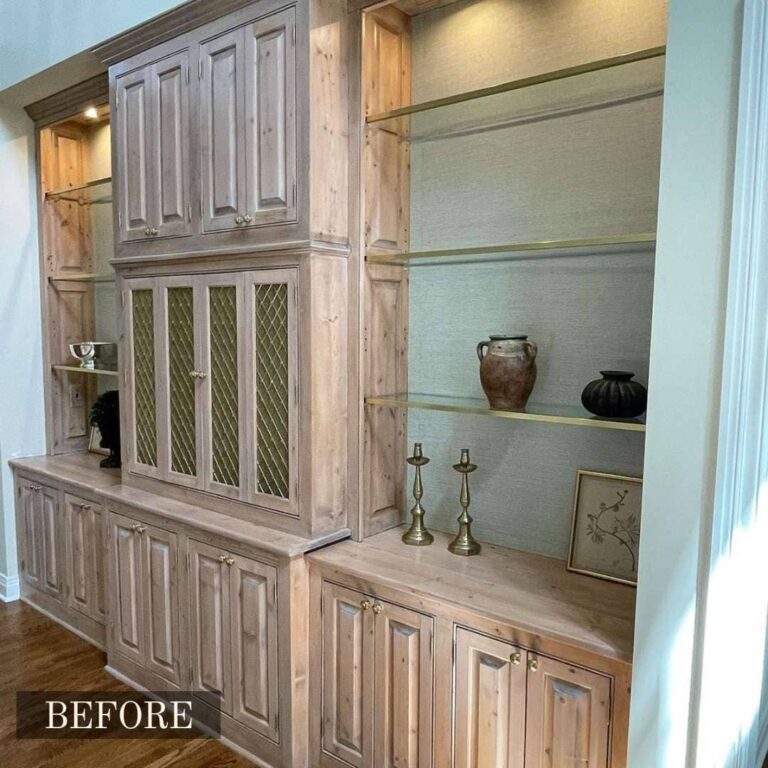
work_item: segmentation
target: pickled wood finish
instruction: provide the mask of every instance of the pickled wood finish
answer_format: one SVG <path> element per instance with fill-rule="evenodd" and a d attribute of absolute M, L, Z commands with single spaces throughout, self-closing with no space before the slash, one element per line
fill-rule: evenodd
<path fill-rule="evenodd" d="M 374 727 L 374 768 L 428 768 L 432 765 L 433 675 L 433 618 L 397 605 L 376 602 L 383 609 L 375 618 Z"/>
<path fill-rule="evenodd" d="M 11 459 L 9 464 L 16 474 L 27 479 L 33 477 L 62 489 L 86 500 L 96 501 L 96 494 L 99 488 L 117 485 L 121 482 L 120 469 L 103 469 L 98 466 L 103 456 L 91 453 L 67 453 L 69 454 L 51 455 Z"/>
<path fill-rule="evenodd" d="M 609 678 L 549 658 L 530 655 L 538 660 L 538 670 L 528 672 L 528 689 L 525 768 L 606 768 L 608 764 L 608 736 L 610 724 L 611 683 Z"/>
<path fill-rule="evenodd" d="M 144 582 L 141 571 L 141 547 L 139 536 L 133 529 L 136 521 L 112 513 L 110 517 L 110 584 L 109 603 L 112 644 L 116 651 L 140 664 L 144 661 L 144 623 L 142 589 Z"/>
<path fill-rule="evenodd" d="M 232 714 L 235 719 L 273 741 L 278 742 L 278 673 L 277 608 L 276 597 L 277 573 L 274 567 L 236 555 L 230 555 L 235 562 L 228 567 L 230 582 L 229 592 L 230 604 L 232 675 Z"/>
<path fill-rule="evenodd" d="M 63 545 L 64 537 L 60 517 L 58 513 L 58 495 L 56 490 L 44 486 L 37 493 L 41 510 L 43 529 L 42 565 L 43 587 L 51 595 L 59 599 L 63 599 L 64 593 L 63 572 L 62 571 L 64 550 Z"/>
<path fill-rule="evenodd" d="M 17 486 L 18 511 L 23 524 L 20 528 L 21 542 L 21 576 L 29 585 L 39 589 L 43 589 L 43 567 L 42 554 L 43 524 L 40 509 L 38 492 L 32 489 L 35 484 L 27 481 L 19 481 Z"/>
<path fill-rule="evenodd" d="M 366 768 L 370 765 L 373 752 L 372 711 L 374 632 L 373 610 L 363 610 L 363 601 L 369 600 L 365 595 L 326 581 L 322 587 L 322 638 L 314 637 L 314 642 L 322 641 L 322 750 L 357 768 Z"/>
<path fill-rule="evenodd" d="M 454 730 L 453 765 L 457 768 L 524 768 L 526 709 L 526 684 L 527 652 L 521 648 L 458 627 L 456 631 L 455 660 Z"/>
<path fill-rule="evenodd" d="M 68 589 L 68 606 L 98 621 L 104 622 L 105 618 L 104 588 L 105 548 L 104 514 L 100 506 L 92 502 L 70 494 L 64 494 L 64 512 L 66 529 Z"/>
<path fill-rule="evenodd" d="M 190 562 L 190 599 L 192 671 L 192 685 L 198 697 L 227 714 L 232 714 L 232 680 L 230 648 L 231 644 L 230 587 L 228 567 L 224 561 L 226 554 L 219 549 L 190 539 L 189 546 Z"/>
<path fill-rule="evenodd" d="M 146 530 L 139 535 L 142 552 L 142 597 L 144 602 L 145 628 L 144 646 L 146 650 L 144 664 L 154 673 L 175 684 L 180 684 L 179 653 L 179 642 L 177 556 L 176 534 L 146 525 Z"/>

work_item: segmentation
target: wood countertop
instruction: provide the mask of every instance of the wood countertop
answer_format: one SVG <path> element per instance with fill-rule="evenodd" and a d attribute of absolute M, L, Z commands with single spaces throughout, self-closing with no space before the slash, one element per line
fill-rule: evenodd
<path fill-rule="evenodd" d="M 52 479 L 58 483 L 63 482 L 83 490 L 94 490 L 121 484 L 121 469 L 103 469 L 98 466 L 104 456 L 92 453 L 78 453 L 47 455 L 10 459 L 8 464 L 15 470 L 22 473 L 33 473 L 39 477 Z"/>
<path fill-rule="evenodd" d="M 346 541 L 308 555 L 311 562 L 361 579 L 454 605 L 525 631 L 543 635 L 609 658 L 628 663 L 632 661 L 634 626 L 635 588 L 569 572 L 564 561 L 484 543 L 481 555 L 466 558 L 453 555 L 445 549 L 452 536 L 436 532 L 434 544 L 426 547 L 409 547 L 401 543 L 402 528 L 395 528 L 360 542 Z"/>

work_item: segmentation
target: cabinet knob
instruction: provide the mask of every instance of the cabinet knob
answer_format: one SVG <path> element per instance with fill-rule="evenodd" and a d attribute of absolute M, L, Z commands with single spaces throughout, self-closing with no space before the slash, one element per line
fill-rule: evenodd
<path fill-rule="evenodd" d="M 81 503 L 78 505 L 81 510 L 89 510 L 92 508 L 90 504 L 85 503 Z"/>
<path fill-rule="evenodd" d="M 539 664 L 538 659 L 534 658 L 531 658 L 528 662 L 528 667 L 529 671 L 534 672 L 538 671 Z"/>
<path fill-rule="evenodd" d="M 363 611 L 365 611 L 369 610 L 372 606 L 372 604 L 370 600 L 364 599 L 366 600 L 362 600 L 360 604 Z"/>
<path fill-rule="evenodd" d="M 245 222 L 243 216 L 237 215 L 234 219 L 235 224 L 237 225 L 241 225 Z"/>
<path fill-rule="evenodd" d="M 197 375 L 199 379 L 204 379 L 207 377 L 207 373 L 203 371 L 199 371 L 198 370 Z"/>
<path fill-rule="evenodd" d="M 227 557 L 226 555 L 222 555 L 219 557 L 219 561 L 223 564 L 226 563 Z"/>
<path fill-rule="evenodd" d="M 231 566 L 235 563 L 235 559 L 234 558 L 230 556 L 231 557 L 227 557 L 225 563 L 226 561 L 227 566 Z"/>
<path fill-rule="evenodd" d="M 510 660 L 513 665 L 521 665 L 522 656 L 521 652 L 517 651 L 511 654 Z"/>
<path fill-rule="evenodd" d="M 243 218 L 243 223 L 248 224 L 252 223 L 253 219 L 254 218 L 250 215 L 246 214 Z"/>
<path fill-rule="evenodd" d="M 151 234 L 151 230 L 148 226 L 144 231 L 145 236 L 149 237 Z"/>
<path fill-rule="evenodd" d="M 140 525 L 139 527 L 138 525 L 137 531 L 139 534 L 143 534 L 146 530 L 146 527 Z"/>
<path fill-rule="evenodd" d="M 30 485 L 30 490 L 37 492 L 41 490 L 42 489 L 40 485 Z"/>
<path fill-rule="evenodd" d="M 132 531 L 136 532 L 137 533 L 142 534 L 146 531 L 146 527 L 141 525 L 141 524 L 136 523 L 131 526 Z"/>
<path fill-rule="evenodd" d="M 157 236 L 158 232 L 159 231 L 155 228 L 151 228 L 150 231 L 150 235 L 153 236 Z"/>
<path fill-rule="evenodd" d="M 379 614 L 383 611 L 383 607 L 381 604 L 375 603 L 377 604 L 374 604 L 372 609 L 374 614 L 378 615 Z"/>

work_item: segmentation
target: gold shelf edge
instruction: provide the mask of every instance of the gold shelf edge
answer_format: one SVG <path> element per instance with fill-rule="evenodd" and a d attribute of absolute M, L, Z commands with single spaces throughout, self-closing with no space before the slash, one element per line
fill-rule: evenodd
<path fill-rule="evenodd" d="M 93 369 L 83 368 L 79 366 L 59 364 L 52 365 L 53 370 L 80 373 L 92 375 L 119 376 L 119 370 L 98 369 L 96 368 Z"/>
<path fill-rule="evenodd" d="M 93 180 L 77 186 L 53 190 L 45 193 L 45 200 L 55 199 L 62 195 L 89 189 L 93 187 L 113 182 L 111 176 Z"/>
<path fill-rule="evenodd" d="M 623 431 L 646 432 L 646 424 L 638 422 L 612 421 L 595 417 L 559 416 L 526 412 L 505 411 L 495 410 L 488 408 L 430 403 L 419 401 L 375 396 L 365 398 L 365 403 L 370 406 L 428 410 L 467 414 L 526 421 L 530 421 L 577 426 L 618 430 Z"/>
<path fill-rule="evenodd" d="M 628 64 L 660 57 L 666 55 L 666 46 L 658 46 L 604 59 L 597 60 L 587 63 L 510 81 L 488 87 L 416 104 L 366 116 L 365 123 L 371 124 L 395 118 L 423 112 L 442 107 L 547 83 L 617 67 Z"/>
<path fill-rule="evenodd" d="M 419 259 L 432 259 L 462 256 L 468 257 L 521 252 L 546 252 L 591 247 L 600 248 L 609 246 L 638 245 L 655 242 L 657 237 L 656 233 L 637 233 L 637 234 L 563 240 L 556 240 L 449 249 L 418 251 L 393 254 L 372 253 L 366 254 L 366 260 L 370 263 L 399 263 Z"/>

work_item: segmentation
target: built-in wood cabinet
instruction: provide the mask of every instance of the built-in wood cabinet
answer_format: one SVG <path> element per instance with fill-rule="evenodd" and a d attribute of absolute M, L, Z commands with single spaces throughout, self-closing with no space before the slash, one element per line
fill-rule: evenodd
<path fill-rule="evenodd" d="M 193 220 L 190 179 L 190 73 L 189 51 L 182 50 L 117 77 L 114 84 L 114 100 L 115 112 L 114 133 L 115 185 L 117 230 L 119 242 L 188 235 L 192 232 Z"/>
<path fill-rule="evenodd" d="M 178 548 L 175 534 L 130 518 L 113 513 L 110 516 L 109 548 L 110 560 L 110 628 L 114 650 L 131 661 L 173 684 L 180 683 L 178 587 Z"/>
<path fill-rule="evenodd" d="M 23 527 L 23 543 L 21 555 L 21 574 L 26 583 L 58 600 L 64 599 L 64 533 L 59 513 L 58 490 L 31 480 L 21 479 L 17 484 L 20 517 Z"/>
<path fill-rule="evenodd" d="M 126 308 L 126 349 L 127 438 L 126 467 L 128 471 L 255 505 L 291 516 L 297 516 L 298 436 L 297 411 L 297 277 L 294 268 L 274 269 L 128 281 Z"/>
<path fill-rule="evenodd" d="M 67 492 L 64 496 L 64 512 L 66 531 L 66 558 L 68 582 L 68 606 L 102 623 L 105 621 L 105 579 L 104 575 L 105 561 L 105 516 L 100 505 Z"/>
<path fill-rule="evenodd" d="M 293 221 L 296 216 L 296 118 L 295 9 L 290 7 L 202 43 L 200 47 L 200 127 L 203 228 L 205 232 Z"/>
<path fill-rule="evenodd" d="M 327 581 L 323 586 L 322 607 L 323 686 L 322 697 L 322 751 L 357 768 L 372 766 L 383 768 L 425 768 L 432 765 L 433 618 L 423 614 Z"/>
<path fill-rule="evenodd" d="M 242 724 L 274 742 L 278 742 L 278 709 L 277 572 L 275 567 L 190 539 L 189 546 L 190 565 L 189 573 L 192 686 L 197 696 Z"/>

